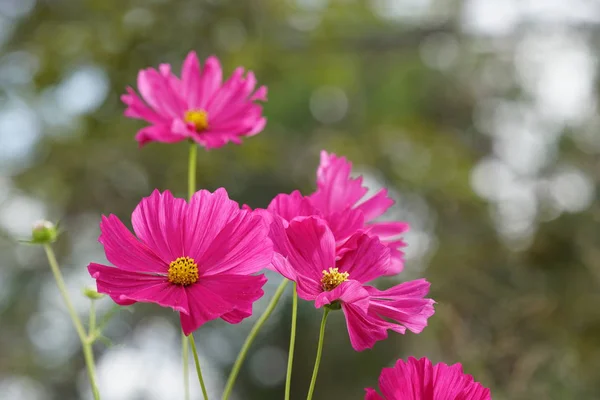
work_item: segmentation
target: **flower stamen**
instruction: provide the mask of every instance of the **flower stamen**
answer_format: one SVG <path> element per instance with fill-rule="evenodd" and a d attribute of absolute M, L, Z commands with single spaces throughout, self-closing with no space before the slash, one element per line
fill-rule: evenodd
<path fill-rule="evenodd" d="M 172 283 L 178 285 L 187 286 L 197 282 L 199 277 L 198 272 L 198 266 L 192 258 L 188 257 L 180 257 L 170 263 L 168 271 L 168 280 Z"/>
<path fill-rule="evenodd" d="M 185 122 L 190 123 L 194 126 L 196 131 L 199 132 L 206 130 L 208 127 L 208 113 L 203 110 L 190 110 L 185 112 L 184 118 Z"/>
<path fill-rule="evenodd" d="M 349 278 L 349 273 L 345 272 L 339 272 L 337 268 L 329 268 L 329 270 L 322 270 L 323 276 L 321 282 L 322 286 L 325 291 L 330 291 L 334 289 Z"/>

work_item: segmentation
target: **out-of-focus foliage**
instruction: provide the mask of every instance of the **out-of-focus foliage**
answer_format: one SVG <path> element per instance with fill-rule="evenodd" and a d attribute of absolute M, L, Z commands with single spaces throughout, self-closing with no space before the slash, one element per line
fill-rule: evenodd
<path fill-rule="evenodd" d="M 97 243 L 99 215 L 113 213 L 127 221 L 138 200 L 158 187 L 185 196 L 187 146 L 151 144 L 139 150 L 132 136 L 144 123 L 124 118 L 119 97 L 128 85 L 135 86 L 137 70 L 165 62 L 178 67 L 189 50 L 220 56 L 228 75 L 239 64 L 253 70 L 269 90 L 267 130 L 241 145 L 199 154 L 199 188 L 225 187 L 240 202 L 263 208 L 274 195 L 296 189 L 311 192 L 320 148 L 349 157 L 371 187 L 388 186 L 398 201 L 392 215 L 411 222 L 406 270 L 398 279 L 429 278 L 437 311 L 422 334 L 395 335 L 360 354 L 352 350 L 340 315 L 330 318 L 316 396 L 320 399 L 361 399 L 365 386 L 375 386 L 381 368 L 409 355 L 464 365 L 466 371 L 491 388 L 495 399 L 596 399 L 600 390 L 600 211 L 597 188 L 600 177 L 600 141 L 597 86 L 600 4 L 592 0 L 426 0 L 226 0 L 1 0 L 0 5 L 0 245 L 0 398 L 5 399 L 86 399 L 87 389 L 78 343 L 40 250 L 15 244 L 39 217 L 60 220 L 64 233 L 55 245 L 81 314 L 88 312 L 79 286 L 92 283 L 84 267 L 91 261 L 104 261 L 101 245 Z M 115 345 L 96 347 L 103 399 L 182 399 L 176 314 L 150 306 L 136 305 L 132 313 L 118 313 L 106 332 Z M 237 399 L 278 399 L 282 398 L 290 316 L 289 294 L 252 350 L 236 386 Z M 214 321 L 195 334 L 215 399 L 221 391 L 226 375 L 253 320 L 234 326 Z M 303 398 L 310 378 L 320 315 L 311 305 L 301 303 L 292 398 Z M 102 299 L 102 313 L 111 307 L 109 299 Z M 278 283 L 273 276 L 267 298 Z"/>

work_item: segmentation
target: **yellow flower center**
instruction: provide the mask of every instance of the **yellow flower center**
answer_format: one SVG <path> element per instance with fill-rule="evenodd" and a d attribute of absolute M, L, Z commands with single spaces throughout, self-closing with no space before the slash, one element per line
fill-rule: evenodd
<path fill-rule="evenodd" d="M 198 272 L 198 266 L 192 258 L 188 257 L 180 257 L 170 263 L 168 271 L 168 280 L 172 283 L 178 285 L 186 286 L 197 282 L 199 277 Z"/>
<path fill-rule="evenodd" d="M 185 122 L 193 124 L 197 132 L 205 131 L 208 127 L 208 112 L 201 110 L 190 110 L 185 112 L 184 118 Z"/>
<path fill-rule="evenodd" d="M 339 272 L 337 268 L 329 268 L 329 270 L 322 270 L 323 276 L 321 280 L 322 286 L 325 291 L 330 291 L 334 289 L 342 283 L 348 279 L 349 275 L 347 272 Z"/>

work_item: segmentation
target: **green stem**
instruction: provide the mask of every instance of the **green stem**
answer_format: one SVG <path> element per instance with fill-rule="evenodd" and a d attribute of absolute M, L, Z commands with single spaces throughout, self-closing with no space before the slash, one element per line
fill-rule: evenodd
<path fill-rule="evenodd" d="M 88 338 L 92 338 L 93 335 L 96 329 L 96 313 L 95 300 L 91 300 L 89 315 L 89 317 Z"/>
<path fill-rule="evenodd" d="M 94 398 L 96 400 L 100 400 L 100 395 L 97 386 L 95 376 L 94 358 L 92 348 L 92 342 L 88 337 L 71 301 L 61 272 L 60 271 L 54 252 L 49 244 L 44 244 L 44 248 L 53 274 L 57 285 L 77 333 L 81 342 L 89 379 Z"/>
<path fill-rule="evenodd" d="M 297 292 L 296 285 L 295 281 L 293 286 L 292 309 L 292 314 L 291 329 L 289 349 L 287 371 L 286 375 L 285 396 L 285 400 L 290 400 L 291 381 L 293 361 L 295 342 L 296 331 L 297 311 Z"/>
<path fill-rule="evenodd" d="M 196 176 L 197 154 L 197 150 L 198 146 L 193 142 L 190 145 L 189 155 L 188 174 L 188 199 L 191 199 L 195 192 L 196 184 Z"/>
<path fill-rule="evenodd" d="M 204 399 L 208 400 L 208 396 L 204 381 L 202 375 L 199 360 L 195 343 L 192 333 L 189 336 L 189 343 L 190 343 L 194 359 L 198 378 L 202 391 Z"/>
<path fill-rule="evenodd" d="M 188 200 L 190 200 L 195 192 L 196 184 L 197 146 L 194 142 L 191 142 L 189 150 L 188 171 Z M 188 338 L 182 331 L 182 357 L 183 367 L 185 400 L 190 400 L 189 381 L 189 361 Z"/>
<path fill-rule="evenodd" d="M 307 398 L 307 400 L 312 400 L 319 368 L 322 352 L 324 338 L 325 328 L 327 317 L 330 311 L 330 308 L 325 308 L 321 323 L 319 338 L 317 349 L 317 353 L 311 381 Z"/>
<path fill-rule="evenodd" d="M 189 360 L 188 339 L 182 331 L 182 360 L 183 364 L 184 392 L 184 400 L 190 400 L 189 379 Z"/>
<path fill-rule="evenodd" d="M 231 394 L 235 382 L 248 351 L 256 336 L 273 311 L 279 300 L 289 280 L 284 279 L 276 291 L 266 309 L 253 326 L 240 351 L 227 381 L 223 395 L 221 400 L 227 400 Z"/>

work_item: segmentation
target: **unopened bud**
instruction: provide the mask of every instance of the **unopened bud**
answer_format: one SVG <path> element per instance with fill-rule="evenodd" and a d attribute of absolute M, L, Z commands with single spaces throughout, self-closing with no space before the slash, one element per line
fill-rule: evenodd
<path fill-rule="evenodd" d="M 58 235 L 58 230 L 56 226 L 52 222 L 45 220 L 41 220 L 34 223 L 32 231 L 32 243 L 43 244 L 51 243 L 55 241 Z"/>
<path fill-rule="evenodd" d="M 92 300 L 96 300 L 100 299 L 105 296 L 104 295 L 100 293 L 98 293 L 95 289 L 89 288 L 84 288 L 82 291 L 85 296 Z"/>

